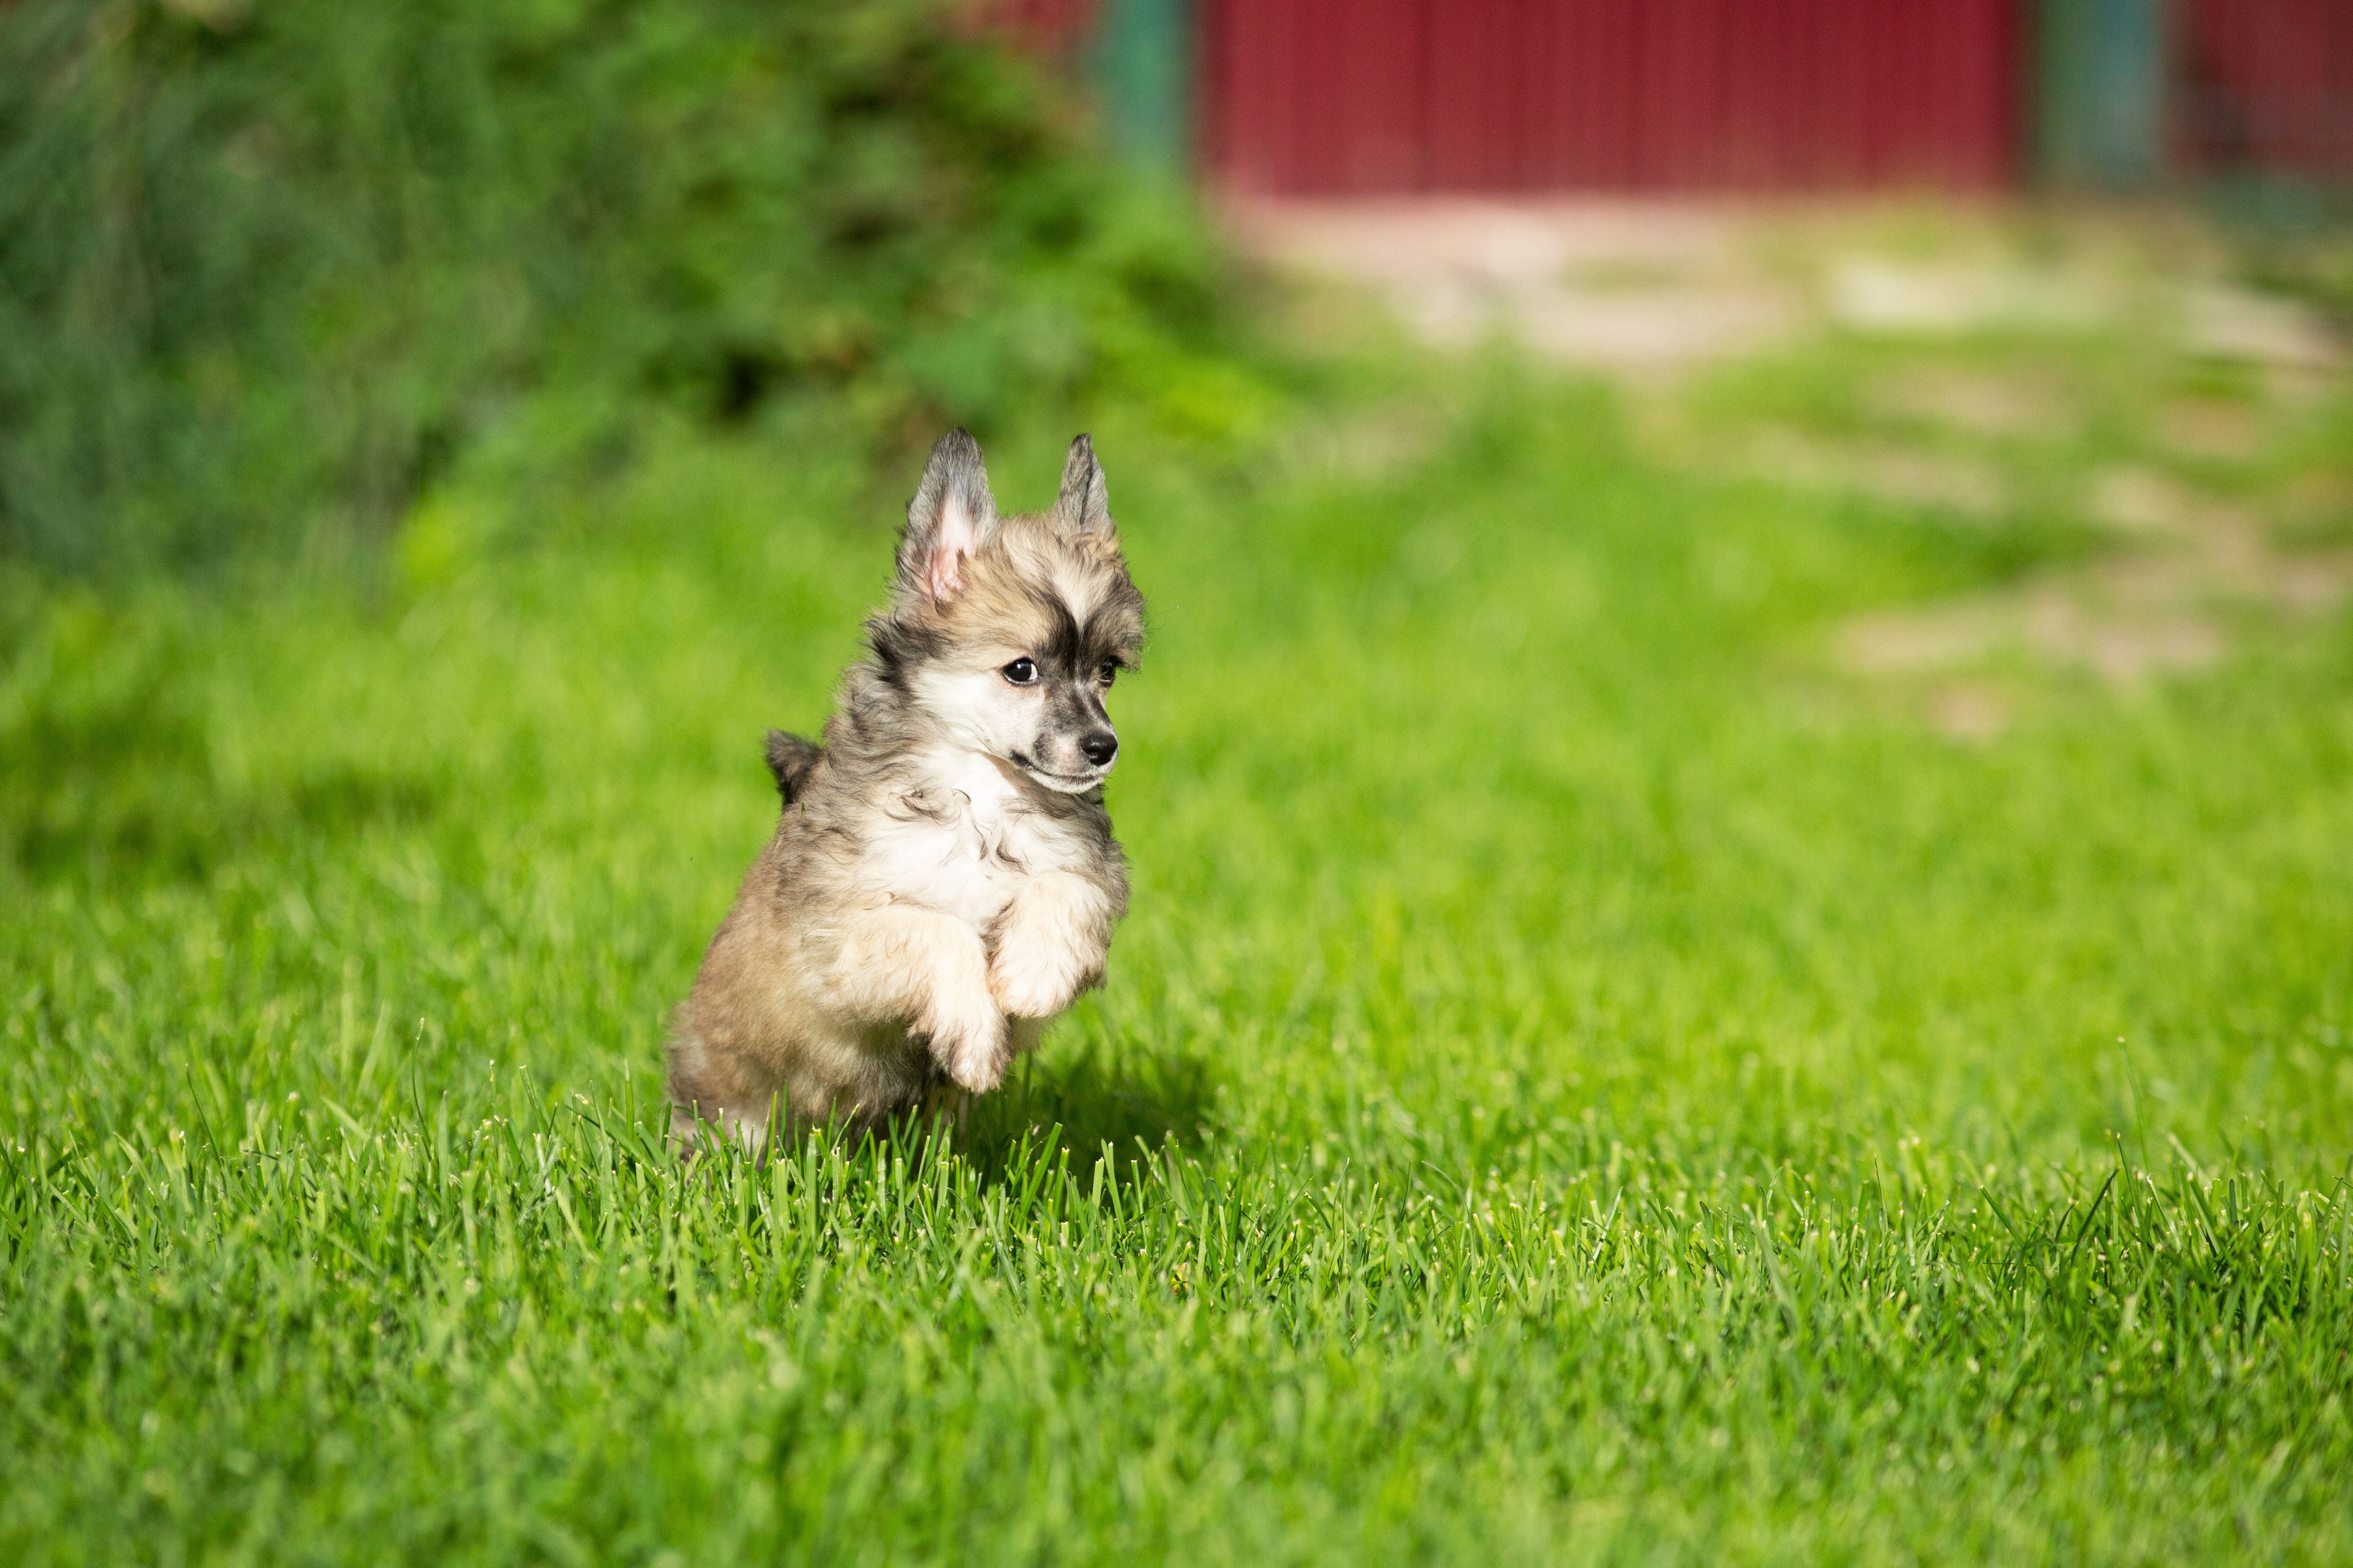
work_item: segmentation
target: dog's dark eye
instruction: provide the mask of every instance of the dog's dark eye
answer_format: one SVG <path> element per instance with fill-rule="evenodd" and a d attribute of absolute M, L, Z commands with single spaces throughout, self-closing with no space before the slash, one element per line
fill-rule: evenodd
<path fill-rule="evenodd" d="M 1018 686 L 1033 685 L 1039 679 L 1038 668 L 1031 658 L 1022 658 L 1015 660 L 1003 667 L 1001 673 L 1009 683 Z"/>
<path fill-rule="evenodd" d="M 1098 678 L 1101 684 L 1107 688 L 1113 684 L 1118 672 L 1118 666 L 1115 660 L 1105 660 L 1099 668 Z"/>

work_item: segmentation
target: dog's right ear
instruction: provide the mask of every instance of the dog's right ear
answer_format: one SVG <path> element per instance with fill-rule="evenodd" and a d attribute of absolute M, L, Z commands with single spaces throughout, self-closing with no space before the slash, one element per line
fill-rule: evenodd
<path fill-rule="evenodd" d="M 900 581 L 944 608 L 963 592 L 962 563 L 994 540 L 998 524 L 979 445 L 961 427 L 941 437 L 932 451 L 917 491 L 909 507 L 907 523 L 899 546 L 897 563 Z"/>

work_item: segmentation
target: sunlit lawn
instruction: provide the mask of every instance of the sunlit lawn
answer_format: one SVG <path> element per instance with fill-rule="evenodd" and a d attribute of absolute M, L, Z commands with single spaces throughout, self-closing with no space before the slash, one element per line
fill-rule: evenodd
<path fill-rule="evenodd" d="M 2353 1540 L 2353 626 L 2325 619 L 2205 671 L 2119 689 L 2052 672 L 2000 734 L 1964 743 L 1841 675 L 1825 650 L 1843 616 L 1969 590 L 2085 544 L 2047 519 L 1990 525 L 1891 503 L 1662 470 L 1636 457 L 1610 396 L 1496 368 L 1420 369 L 1205 448 L 1114 411 L 1095 430 L 1155 636 L 1115 703 L 1124 746 L 1110 800 L 1136 880 L 1110 979 L 947 1153 L 810 1146 L 765 1167 L 674 1164 L 658 1146 L 662 1021 L 772 818 L 761 730 L 815 727 L 884 571 L 895 495 L 807 439 L 654 435 L 621 479 L 551 494 L 459 484 L 413 523 L 377 588 L 112 595 L 16 584 L 0 701 L 0 1556 L 22 1563 L 469 1562 L 2344 1561 Z M 992 443 L 999 499 L 1042 505 L 1066 429 Z M 1346 429 L 1403 395 L 1431 435 L 1384 467 Z"/>

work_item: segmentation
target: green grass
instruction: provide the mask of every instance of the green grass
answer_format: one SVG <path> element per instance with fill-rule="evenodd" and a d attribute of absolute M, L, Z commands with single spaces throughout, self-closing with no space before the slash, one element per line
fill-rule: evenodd
<path fill-rule="evenodd" d="M 2286 1561 L 2353 1559 L 2353 631 L 2342 618 L 2208 673 L 2119 697 L 2064 684 L 1996 740 L 1958 745 L 1841 682 L 1820 651 L 1840 616 L 1988 584 L 2021 557 L 1979 525 L 1645 467 L 1605 396 L 1489 370 L 1427 374 L 1432 448 L 1376 480 L 1316 467 L 1287 415 L 1254 444 L 1197 450 L 1114 412 L 1095 427 L 1156 637 L 1116 701 L 1126 747 L 1111 801 L 1136 874 L 1110 979 L 948 1151 L 807 1145 L 769 1164 L 673 1164 L 659 1148 L 660 1026 L 771 818 L 761 728 L 814 726 L 886 565 L 891 492 L 790 441 L 658 435 L 622 478 L 537 500 L 525 546 L 495 484 L 448 490 L 408 531 L 403 587 L 373 603 L 288 585 L 229 602 L 9 587 L 0 719 L 0 1557 L 21 1563 Z M 1065 430 L 994 447 L 1000 498 L 1041 502 Z"/>

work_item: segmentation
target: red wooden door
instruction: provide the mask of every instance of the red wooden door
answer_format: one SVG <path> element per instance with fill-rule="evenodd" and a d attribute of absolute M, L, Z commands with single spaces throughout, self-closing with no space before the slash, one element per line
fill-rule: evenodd
<path fill-rule="evenodd" d="M 1282 194 L 1582 190 L 1786 190 L 1905 184 L 1985 188 L 2012 176 L 2020 121 L 2018 0 L 1200 0 L 1202 154 L 1211 174 L 1238 190 Z"/>

